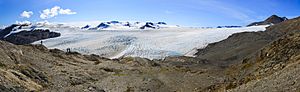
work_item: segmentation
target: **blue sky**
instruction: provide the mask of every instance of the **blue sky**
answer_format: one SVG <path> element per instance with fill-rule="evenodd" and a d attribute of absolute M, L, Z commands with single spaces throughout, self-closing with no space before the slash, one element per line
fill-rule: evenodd
<path fill-rule="evenodd" d="M 295 17 L 300 15 L 300 0 L 0 0 L 0 25 L 8 25 L 17 21 L 23 21 L 27 20 L 33 22 L 46 20 L 50 22 L 64 22 L 87 21 L 108 21 L 112 20 L 127 21 L 154 21 L 152 22 L 164 21 L 170 24 L 186 26 L 196 26 L 200 27 L 205 26 L 232 25 L 245 25 L 255 21 L 263 20 L 267 17 L 273 14 L 276 14 L 280 16 L 286 16 L 290 18 Z M 59 6 L 63 10 L 69 9 L 74 14 L 58 14 L 52 18 L 42 19 L 40 16 L 43 10 L 52 8 L 55 6 Z M 24 11 L 32 11 L 33 15 L 28 18 L 19 16 Z"/>

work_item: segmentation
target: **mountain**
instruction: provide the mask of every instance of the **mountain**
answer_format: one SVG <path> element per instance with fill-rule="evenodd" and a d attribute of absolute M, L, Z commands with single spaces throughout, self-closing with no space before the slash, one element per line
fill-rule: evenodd
<path fill-rule="evenodd" d="M 276 15 L 272 15 L 272 16 L 266 19 L 265 21 L 270 23 L 277 24 L 283 21 L 285 21 L 289 19 L 285 17 L 280 17 Z"/>
<path fill-rule="evenodd" d="M 267 27 L 266 31 L 256 32 L 247 32 L 237 33 L 230 36 L 226 39 L 219 42 L 209 44 L 206 48 L 202 49 L 199 49 L 196 55 L 200 57 L 208 59 L 212 61 L 217 61 L 224 62 L 226 66 L 227 65 L 236 61 L 236 62 L 240 61 L 251 54 L 255 52 L 259 49 L 289 32 L 293 32 L 299 29 L 300 29 L 299 25 L 300 23 L 298 18 L 295 18 L 295 19 L 284 21 L 276 25 L 271 26 Z M 230 61 L 232 62 L 227 62 Z"/>
<path fill-rule="evenodd" d="M 151 22 L 147 22 L 144 26 L 140 27 L 140 29 L 148 29 L 146 28 L 154 29 L 158 29 L 159 27 L 159 26 Z"/>
<path fill-rule="evenodd" d="M 123 26 L 133 27 L 132 26 L 132 24 L 128 22 L 124 23 Z"/>
<path fill-rule="evenodd" d="M 163 25 L 167 25 L 167 23 L 163 22 L 158 22 L 157 24 Z"/>
<path fill-rule="evenodd" d="M 111 23 L 108 22 L 108 24 L 102 23 L 97 26 L 97 28 L 104 29 L 109 27 L 109 25 L 107 25 Z"/>
<path fill-rule="evenodd" d="M 131 30 L 148 29 L 156 29 L 165 28 L 176 27 L 178 26 L 167 25 L 167 23 L 163 22 L 154 23 L 152 22 L 148 22 L 144 23 L 140 22 L 136 22 L 132 23 L 128 22 L 110 21 L 111 22 L 103 22 L 98 25 L 98 26 L 90 28 L 90 26 L 88 27 L 82 27 L 82 29 L 97 30 Z"/>
<path fill-rule="evenodd" d="M 280 17 L 276 15 L 273 15 L 271 16 L 265 20 L 260 22 L 255 22 L 248 25 L 246 26 L 253 26 L 262 25 L 266 25 L 277 24 L 287 20 L 289 20 L 285 17 Z"/>
<path fill-rule="evenodd" d="M 90 28 L 90 25 L 87 25 L 81 28 L 82 29 L 86 29 Z"/>
<path fill-rule="evenodd" d="M 217 26 L 217 28 L 241 28 L 243 26 Z"/>
<path fill-rule="evenodd" d="M 295 74 L 295 71 L 299 71 L 298 66 L 300 66 L 295 63 L 300 61 L 295 58 L 299 56 L 298 50 L 300 29 L 300 17 L 284 21 L 278 24 L 273 25 L 268 27 L 266 31 L 256 32 L 246 32 L 234 34 L 226 39 L 219 42 L 209 44 L 207 47 L 198 50 L 196 58 L 204 59 L 210 62 L 223 67 L 227 70 L 225 73 L 228 79 L 224 83 L 212 85 L 204 90 L 213 90 L 217 91 L 224 90 L 237 92 L 246 91 L 292 91 L 291 89 L 299 90 L 300 84 L 292 81 L 296 81 L 298 74 Z M 285 79 L 288 75 L 291 79 Z M 289 87 L 286 85 L 292 83 Z M 296 68 L 289 67 L 291 66 Z"/>
<path fill-rule="evenodd" d="M 11 32 L 14 28 L 18 26 L 19 25 L 14 24 L 5 28 L 0 31 L 0 37 L 1 39 L 5 38 L 6 35 L 10 33 L 11 33 Z"/>
<path fill-rule="evenodd" d="M 289 33 L 283 36 L 271 43 L 265 46 L 251 57 L 244 58 L 241 64 L 237 64 L 237 65 L 233 67 L 228 69 L 228 75 L 233 76 L 232 81 L 227 87 L 232 91 L 239 92 L 246 91 L 290 91 L 288 92 L 296 91 L 300 91 L 300 83 L 298 83 L 300 77 L 299 76 L 300 69 L 299 65 L 300 61 L 299 59 L 300 55 L 300 51 L 299 47 L 300 43 L 300 31 Z M 255 86 L 259 84 L 261 86 Z"/>
<path fill-rule="evenodd" d="M 60 33 L 54 32 L 52 32 L 48 29 L 35 28 L 37 27 L 27 24 L 14 24 L 0 31 L 0 40 L 2 40 L 10 42 L 18 45 L 25 44 L 29 44 L 34 42 L 37 41 L 45 39 L 59 37 L 60 35 Z"/>

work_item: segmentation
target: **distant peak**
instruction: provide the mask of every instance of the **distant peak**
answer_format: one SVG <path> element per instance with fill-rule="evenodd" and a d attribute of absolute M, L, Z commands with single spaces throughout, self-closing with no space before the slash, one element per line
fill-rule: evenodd
<path fill-rule="evenodd" d="M 278 15 L 272 15 L 269 17 L 275 17 L 280 18 Z"/>
<path fill-rule="evenodd" d="M 285 17 L 280 17 L 276 15 L 273 15 L 271 16 L 264 21 L 276 24 L 283 21 L 287 20 L 287 18 Z"/>
<path fill-rule="evenodd" d="M 252 26 L 265 25 L 271 25 L 280 23 L 289 19 L 285 17 L 280 17 L 277 15 L 271 15 L 271 16 L 266 19 L 266 20 L 258 22 L 255 22 L 248 25 L 248 26 Z"/>

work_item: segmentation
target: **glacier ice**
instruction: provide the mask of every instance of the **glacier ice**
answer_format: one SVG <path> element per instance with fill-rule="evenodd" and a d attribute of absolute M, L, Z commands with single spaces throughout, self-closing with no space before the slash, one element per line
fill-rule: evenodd
<path fill-rule="evenodd" d="M 227 38 L 229 36 L 234 33 L 249 31 L 264 31 L 266 26 L 255 26 L 251 27 L 231 28 L 208 28 L 210 29 L 202 28 L 176 27 L 166 28 L 161 29 L 137 30 L 82 30 L 81 28 L 67 27 L 47 27 L 51 30 L 61 33 L 61 37 L 55 38 L 47 39 L 43 41 L 45 46 L 49 48 L 56 48 L 64 50 L 71 47 L 71 50 L 86 54 L 97 54 L 109 58 L 115 58 L 131 56 L 132 57 L 140 57 L 152 59 L 162 59 L 168 56 L 193 56 L 197 49 L 205 47 L 209 43 L 220 41 Z M 34 43 L 39 44 L 40 40 Z"/>

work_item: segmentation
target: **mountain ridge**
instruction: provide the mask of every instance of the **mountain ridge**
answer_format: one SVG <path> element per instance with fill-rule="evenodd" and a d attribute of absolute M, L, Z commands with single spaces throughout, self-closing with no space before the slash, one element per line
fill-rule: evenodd
<path fill-rule="evenodd" d="M 277 24 L 284 21 L 288 20 L 288 18 L 284 17 L 280 17 L 276 15 L 271 15 L 273 16 L 268 17 L 266 20 L 258 22 L 255 22 L 248 25 L 246 26 L 251 26 L 266 25 L 270 25 Z"/>
<path fill-rule="evenodd" d="M 0 31 L 0 40 L 2 40 L 10 42 L 18 45 L 29 44 L 33 43 L 33 42 L 45 39 L 58 37 L 62 34 L 55 32 L 53 32 L 48 29 L 43 29 L 31 27 L 27 24 L 14 24 Z M 25 27 L 29 27 L 29 29 L 22 29 Z"/>
<path fill-rule="evenodd" d="M 299 90 L 299 83 L 296 83 L 289 79 L 283 78 L 287 76 L 297 79 L 297 74 L 293 74 L 295 71 L 299 71 L 297 67 L 300 66 L 295 62 L 299 62 L 297 58 L 299 54 L 298 51 L 300 28 L 299 24 L 300 22 L 300 18 L 297 17 L 268 27 L 266 31 L 260 32 L 250 32 L 234 34 L 227 39 L 223 40 L 223 41 L 211 44 L 204 49 L 200 49 L 197 57 L 200 58 L 205 59 L 211 62 L 218 63 L 227 67 L 226 72 L 227 79 L 226 82 L 214 85 L 211 86 L 203 90 L 226 91 L 234 92 L 249 91 L 288 91 L 286 90 L 293 91 Z M 291 86 L 281 85 L 284 84 L 289 84 L 290 82 L 295 83 Z M 218 52 L 213 50 L 218 48 L 218 50 L 223 49 L 222 51 Z M 239 40 L 246 38 L 251 38 L 247 40 Z M 235 48 L 229 48 L 233 46 L 239 46 Z M 220 57 L 221 53 L 225 56 Z M 249 54 L 241 54 L 241 52 L 245 53 Z M 292 70 L 293 72 L 289 72 L 288 70 Z M 213 59 L 218 57 L 220 59 Z M 255 86 L 257 85 L 264 85 L 262 86 Z M 216 55 L 216 57 L 210 57 Z M 281 83 L 275 82 L 280 81 Z M 296 68 L 289 67 L 291 66 Z M 223 51 L 225 51 L 225 55 Z M 279 76 L 280 78 L 276 77 Z"/>
<path fill-rule="evenodd" d="M 177 26 L 167 25 L 167 23 L 163 22 L 159 22 L 155 23 L 151 22 L 144 22 L 146 23 L 140 22 L 136 22 L 132 23 L 128 22 L 110 21 L 111 22 L 102 22 L 98 25 L 95 27 L 89 26 L 91 25 L 87 25 L 83 27 L 82 28 L 82 29 L 91 30 L 123 30 L 130 29 L 134 30 L 143 29 L 157 29 L 169 27 L 179 27 Z"/>

